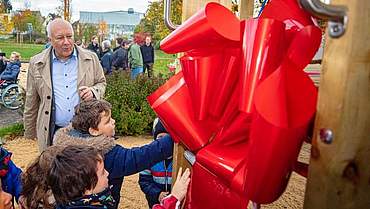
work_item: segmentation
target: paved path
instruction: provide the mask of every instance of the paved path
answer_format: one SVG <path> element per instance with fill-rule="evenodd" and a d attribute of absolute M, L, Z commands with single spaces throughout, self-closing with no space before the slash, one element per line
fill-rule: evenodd
<path fill-rule="evenodd" d="M 6 108 L 0 104 L 0 128 L 3 127 L 9 126 L 9 125 L 17 123 L 22 121 L 22 116 L 20 113 L 21 110 L 10 110 Z"/>
<path fill-rule="evenodd" d="M 21 122 L 22 120 L 21 110 L 10 110 L 6 108 L 1 104 L 0 105 L 0 128 L 3 127 L 5 127 L 15 123 Z M 18 75 L 19 80 L 18 84 L 25 88 L 26 84 L 27 73 L 28 63 L 22 63 L 21 70 L 19 76 Z"/>

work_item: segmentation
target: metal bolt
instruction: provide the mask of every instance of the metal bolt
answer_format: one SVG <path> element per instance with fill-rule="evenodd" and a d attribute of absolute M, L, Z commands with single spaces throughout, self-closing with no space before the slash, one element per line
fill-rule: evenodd
<path fill-rule="evenodd" d="M 323 143 L 327 144 L 331 144 L 333 140 L 333 132 L 329 129 L 323 128 L 321 129 L 320 130 L 320 138 Z"/>
<path fill-rule="evenodd" d="M 329 33 L 330 37 L 334 38 L 338 38 L 340 37 L 344 34 L 345 30 L 343 23 L 338 22 L 334 22 L 330 21 L 328 23 Z"/>
<path fill-rule="evenodd" d="M 334 25 L 336 26 L 333 26 L 332 30 L 334 30 L 332 31 L 336 33 L 340 30 L 339 29 L 338 25 Z"/>

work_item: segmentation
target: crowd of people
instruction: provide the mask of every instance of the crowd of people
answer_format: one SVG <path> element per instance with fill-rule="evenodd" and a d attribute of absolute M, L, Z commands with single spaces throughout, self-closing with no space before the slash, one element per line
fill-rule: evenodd
<path fill-rule="evenodd" d="M 115 43 L 116 47 L 112 49 L 112 44 L 110 40 L 103 40 L 100 45 L 98 36 L 95 35 L 91 37 L 90 43 L 86 46 L 80 41 L 76 41 L 76 45 L 89 50 L 95 53 L 100 61 L 105 74 L 108 75 L 112 74 L 113 70 L 124 71 L 131 71 L 131 78 L 134 79 L 138 76 L 147 72 L 149 78 L 153 76 L 154 52 L 154 48 L 152 44 L 152 39 L 150 35 L 146 35 L 144 38 L 144 43 L 141 39 L 143 38 L 139 35 L 135 35 L 133 41 L 122 39 L 124 38 L 119 37 L 115 39 Z M 50 43 L 46 46 L 49 47 Z"/>
<path fill-rule="evenodd" d="M 111 116 L 111 104 L 103 100 L 106 86 L 105 74 L 110 74 L 114 70 L 124 70 L 131 69 L 131 75 L 133 79 L 147 70 L 148 76 L 152 76 L 152 69 L 154 61 L 154 53 L 150 37 L 146 37 L 145 45 L 139 46 L 136 39 L 132 43 L 118 38 L 119 46 L 112 52 L 110 41 L 103 41 L 100 48 L 96 36 L 92 38 L 91 46 L 84 49 L 74 42 L 72 24 L 59 18 L 49 22 L 47 29 L 50 46 L 30 59 L 27 78 L 26 97 L 24 111 L 24 137 L 37 140 L 40 153 L 39 157 L 23 172 L 11 160 L 11 153 L 1 147 L 0 160 L 0 175 L 1 179 L 0 206 L 4 205 L 6 209 L 14 207 L 14 200 L 23 208 L 31 209 L 42 208 L 50 209 L 55 208 L 92 208 L 117 209 L 120 201 L 120 193 L 125 176 L 140 172 L 140 179 L 139 183 L 148 200 L 148 207 L 157 209 L 164 208 L 179 208 L 179 202 L 184 199 L 190 180 L 190 171 L 180 169 L 175 183 L 171 191 L 171 184 L 173 145 L 172 139 L 159 120 L 155 121 L 153 131 L 154 139 L 152 143 L 140 147 L 129 149 L 115 143 L 115 121 Z M 19 62 L 19 54 L 14 53 L 4 71 Z M 167 174 L 164 178 L 155 175 L 155 171 L 164 169 Z"/>

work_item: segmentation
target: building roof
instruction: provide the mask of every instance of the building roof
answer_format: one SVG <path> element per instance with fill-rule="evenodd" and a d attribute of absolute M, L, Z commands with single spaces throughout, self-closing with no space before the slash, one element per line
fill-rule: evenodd
<path fill-rule="evenodd" d="M 119 25 L 138 25 L 140 22 L 141 17 L 142 19 L 143 14 L 138 12 L 128 13 L 128 11 L 120 11 L 100 12 L 96 12 L 80 11 L 80 18 L 79 23 L 84 23 L 99 24 L 99 22 L 104 21 L 108 24 Z"/>

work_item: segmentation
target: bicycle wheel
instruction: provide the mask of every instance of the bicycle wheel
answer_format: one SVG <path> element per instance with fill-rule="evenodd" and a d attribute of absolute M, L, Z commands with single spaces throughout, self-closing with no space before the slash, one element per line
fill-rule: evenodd
<path fill-rule="evenodd" d="M 14 110 L 19 108 L 23 106 L 24 102 L 23 101 L 23 96 L 20 87 L 16 84 L 11 84 L 4 89 L 1 96 L 2 96 L 2 102 L 3 104 L 6 108 Z"/>

